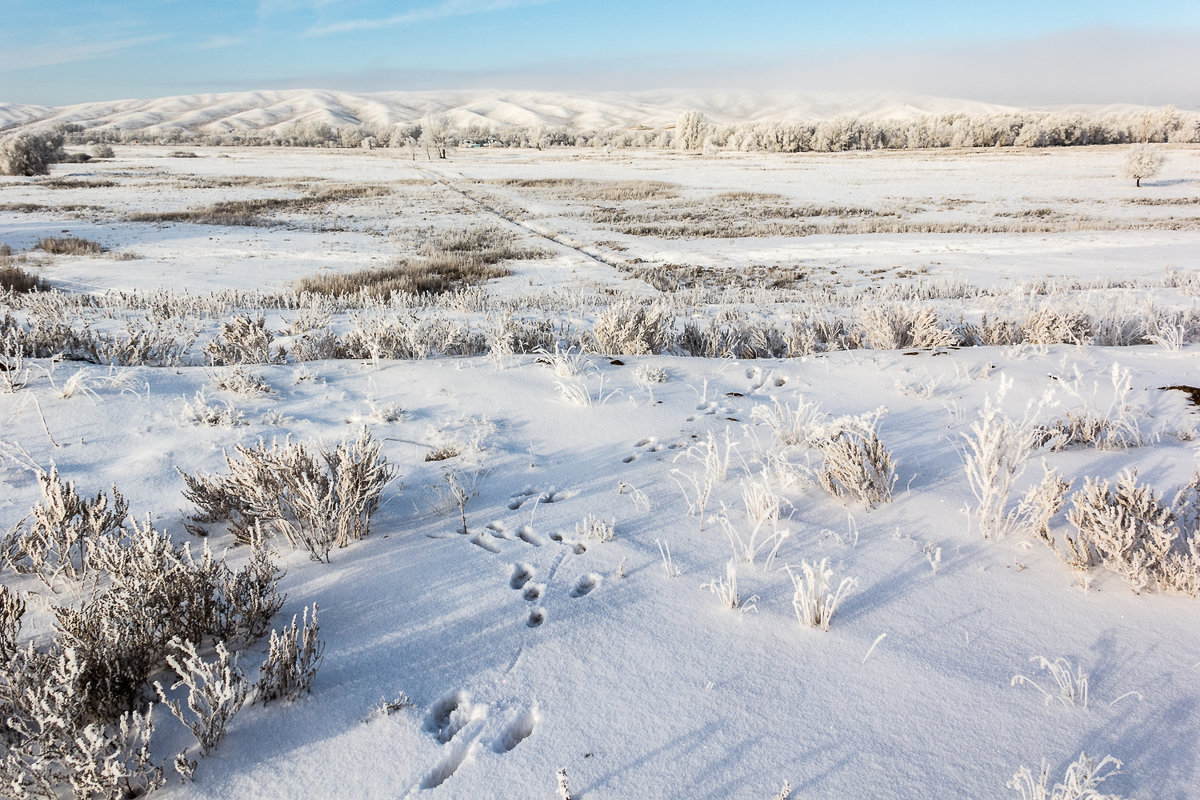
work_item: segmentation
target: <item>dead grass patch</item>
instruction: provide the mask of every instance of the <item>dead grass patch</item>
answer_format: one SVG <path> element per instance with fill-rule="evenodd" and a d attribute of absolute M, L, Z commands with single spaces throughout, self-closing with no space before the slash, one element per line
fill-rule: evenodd
<path fill-rule="evenodd" d="M 77 237 L 53 237 L 39 239 L 34 248 L 55 255 L 92 255 L 101 253 L 103 249 L 98 242 Z"/>
<path fill-rule="evenodd" d="M 46 291 L 51 287 L 39 277 L 28 272 L 15 264 L 6 256 L 0 256 L 0 291 L 11 291 L 19 294 L 35 291 Z"/>
<path fill-rule="evenodd" d="M 296 285 L 297 291 L 339 296 L 365 294 L 386 298 L 398 293 L 415 294 L 438 294 L 512 274 L 504 262 L 549 257 L 549 252 L 515 245 L 513 233 L 495 227 L 477 227 L 459 230 L 443 231 L 427 237 L 419 246 L 420 258 L 404 260 L 384 269 L 365 269 L 343 274 L 310 276 L 302 279 Z"/>
<path fill-rule="evenodd" d="M 197 224 L 258 227 L 284 223 L 269 219 L 262 215 L 280 212 L 313 212 L 335 203 L 391 194 L 390 187 L 372 184 L 339 184 L 332 186 L 322 186 L 300 197 L 288 198 L 262 198 L 219 202 L 206 206 L 178 211 L 147 212 L 130 215 L 130 222 L 183 222 Z"/>
<path fill-rule="evenodd" d="M 37 185 L 50 189 L 63 190 L 97 188 L 108 188 L 118 186 L 117 182 L 110 180 L 90 180 L 63 178 L 56 178 L 42 181 Z"/>

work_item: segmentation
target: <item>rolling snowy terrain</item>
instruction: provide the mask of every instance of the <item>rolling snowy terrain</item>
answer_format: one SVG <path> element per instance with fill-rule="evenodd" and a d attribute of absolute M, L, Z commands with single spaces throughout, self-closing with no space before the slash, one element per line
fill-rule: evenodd
<path fill-rule="evenodd" d="M 633 93 L 582 93 L 469 91 L 388 92 L 363 94 L 315 90 L 280 90 L 96 102 L 59 107 L 32 106 L 0 102 L 0 129 L 35 122 L 40 125 L 79 124 L 86 129 L 111 128 L 159 132 L 176 127 L 199 133 L 280 130 L 299 124 L 321 123 L 333 126 L 368 126 L 381 128 L 416 122 L 433 114 L 444 112 L 455 126 L 481 125 L 489 127 L 538 126 L 588 130 L 642 126 L 657 128 L 673 125 L 681 112 L 691 110 L 705 114 L 713 123 L 821 120 L 844 116 L 878 119 L 949 113 L 981 114 L 1019 111 L 1011 107 L 972 101 L 888 92 L 830 93 L 811 92 L 653 91 Z M 1092 112 L 1129 111 L 1129 107 L 1087 107 Z"/>

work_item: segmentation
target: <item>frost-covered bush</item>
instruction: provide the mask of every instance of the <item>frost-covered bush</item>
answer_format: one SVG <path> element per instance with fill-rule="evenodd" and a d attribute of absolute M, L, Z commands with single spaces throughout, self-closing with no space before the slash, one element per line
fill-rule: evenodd
<path fill-rule="evenodd" d="M 985 537 L 994 536 L 999 538 L 1014 530 L 1018 523 L 1017 511 L 1007 512 L 1006 507 L 1016 480 L 1032 447 L 1032 437 L 1028 426 L 1010 418 L 1000 410 L 999 405 L 1012 381 L 1003 380 L 995 399 L 987 397 L 982 411 L 964 436 L 965 445 L 962 454 L 969 484 L 978 504 L 970 511 L 971 521 Z"/>
<path fill-rule="evenodd" d="M 259 679 L 256 685 L 256 700 L 265 703 L 277 698 L 294 700 L 311 689 L 311 685 L 322 662 L 325 645 L 319 638 L 319 626 L 317 618 L 317 605 L 313 604 L 310 617 L 308 607 L 304 610 L 302 623 L 297 627 L 297 617 L 293 616 L 290 626 L 271 633 L 268 656 L 261 666 Z"/>
<path fill-rule="evenodd" d="M 170 646 L 178 652 L 167 655 L 167 661 L 179 676 L 179 680 L 171 686 L 172 692 L 185 685 L 188 690 L 186 708 L 176 699 L 169 696 L 160 683 L 155 682 L 154 686 L 161 700 L 171 711 L 196 737 L 204 756 L 222 739 L 231 719 L 244 703 L 249 689 L 249 681 L 237 664 L 237 654 L 231 655 L 222 641 L 215 644 L 216 659 L 210 663 L 201 658 L 193 642 L 174 639 Z"/>
<path fill-rule="evenodd" d="M 91 498 L 80 496 L 73 482 L 61 480 L 56 466 L 50 472 L 37 475 L 42 498 L 27 517 L 5 536 L 1 546 L 7 563 L 19 572 L 34 572 L 50 586 L 61 575 L 74 579 L 82 578 L 90 569 L 93 548 L 103 538 L 113 536 L 127 516 L 128 506 L 122 495 L 113 486 L 111 498 L 102 491 Z"/>
<path fill-rule="evenodd" d="M 1082 752 L 1077 760 L 1067 767 L 1062 781 L 1050 787 L 1049 768 L 1044 759 L 1037 777 L 1028 767 L 1022 766 L 1006 785 L 1020 794 L 1023 800 L 1123 800 L 1120 796 L 1101 793 L 1097 788 L 1113 775 L 1120 774 L 1121 762 L 1111 756 L 1106 756 L 1098 762 Z"/>
<path fill-rule="evenodd" d="M 661 353 L 671 345 L 673 320 L 666 309 L 658 304 L 646 304 L 627 299 L 618 302 L 601 311 L 598 315 L 593 330 L 593 335 L 598 352 L 608 355 L 644 355 Z"/>
<path fill-rule="evenodd" d="M 261 440 L 256 447 L 236 445 L 237 458 L 226 454 L 227 473 L 223 475 L 181 474 L 186 484 L 185 496 L 201 510 L 191 518 L 198 523 L 228 522 L 235 537 L 244 543 L 252 540 L 260 530 L 273 530 L 283 535 L 293 547 L 306 548 L 314 560 L 327 560 L 332 547 L 342 547 L 368 534 L 370 518 L 379 505 L 383 489 L 394 476 L 394 470 L 382 455 L 380 446 L 365 428 L 354 443 L 343 442 L 332 449 L 319 448 L 316 453 L 303 443 L 273 441 L 269 447 Z"/>
<path fill-rule="evenodd" d="M 472 332 L 467 323 L 436 314 L 419 317 L 414 314 L 400 314 L 383 306 L 372 306 L 359 313 L 351 314 L 351 329 L 345 339 L 345 355 L 350 358 L 379 359 L 424 359 L 447 356 L 484 354 L 488 351 L 486 336 Z"/>
<path fill-rule="evenodd" d="M 581 522 L 576 524 L 576 534 L 581 537 L 598 542 L 608 542 L 615 536 L 615 520 L 607 520 L 595 514 L 590 514 Z"/>
<path fill-rule="evenodd" d="M 60 160 L 63 137 L 61 133 L 52 132 L 11 135 L 0 140 L 0 174 L 19 176 L 46 175 L 49 171 L 49 166 Z"/>
<path fill-rule="evenodd" d="M 863 502 L 869 507 L 892 500 L 892 491 L 896 476 L 890 454 L 879 438 L 874 426 L 863 429 L 848 428 L 819 443 L 818 448 L 822 458 L 822 464 L 818 477 L 823 488 L 837 499 Z"/>
<path fill-rule="evenodd" d="M 75 607 L 57 607 L 54 611 L 62 645 L 71 650 L 80 665 L 81 683 L 76 689 L 96 715 L 109 716 L 132 707 L 142 696 L 149 677 L 164 665 L 170 641 L 177 638 L 198 643 L 206 641 L 253 641 L 265 634 L 283 601 L 276 588 L 279 574 L 262 547 L 256 547 L 248 564 L 236 572 L 206 549 L 199 557 L 193 556 L 189 547 L 177 545 L 150 524 L 136 525 L 121 538 L 111 537 L 96 550 L 95 568 L 109 576 L 109 585 Z"/>
<path fill-rule="evenodd" d="M 59 800 L 65 795 L 78 798 L 116 800 L 141 796 L 164 785 L 163 769 L 151 762 L 152 708 L 125 712 L 110 720 L 94 718 L 76 690 L 80 680 L 80 665 L 70 652 L 57 646 L 42 654 L 30 645 L 5 661 L 0 686 L 0 711 L 3 721 L 0 743 L 0 790 L 7 797 Z"/>
<path fill-rule="evenodd" d="M 867 347 L 874 349 L 928 348 L 945 347 L 955 343 L 955 337 L 952 332 L 938 326 L 936 313 L 930 308 L 914 308 L 889 304 L 875 304 L 864 307 L 860 322 Z"/>
<path fill-rule="evenodd" d="M 148 524 L 98 539 L 88 560 L 96 577 L 89 596 L 69 607 L 51 607 L 58 635 L 43 650 L 16 641 L 25 604 L 6 588 L 0 588 L 0 757 L 0 793 L 10 797 L 35 797 L 58 800 L 65 796 L 121 799 L 140 796 L 163 785 L 162 767 L 151 762 L 152 708 L 146 704 L 150 677 L 172 664 L 169 657 L 172 642 L 213 643 L 219 654 L 228 640 L 261 638 L 282 602 L 276 591 L 277 572 L 261 548 L 254 548 L 248 565 L 236 572 L 206 551 L 198 559 Z"/>
<path fill-rule="evenodd" d="M 243 424 L 244 418 L 242 412 L 234 406 L 227 402 L 220 404 L 210 402 L 202 390 L 189 400 L 183 399 L 180 410 L 180 418 L 183 423 L 193 425 L 208 427 L 235 427 Z"/>
<path fill-rule="evenodd" d="M 851 578 L 844 578 L 835 586 L 834 573 L 826 558 L 814 566 L 802 560 L 800 576 L 787 569 L 794 586 L 793 606 L 798 619 L 802 625 L 819 628 L 825 632 L 829 629 L 831 620 L 840 604 L 857 582 Z"/>
<path fill-rule="evenodd" d="M 266 328 L 264 316 L 260 315 L 256 318 L 246 315 L 238 315 L 223 323 L 218 336 L 203 348 L 213 365 L 271 363 L 281 363 L 284 359 L 284 351 L 280 348 L 272 348 L 273 334 Z"/>
<path fill-rule="evenodd" d="M 1066 518 L 1076 531 L 1076 536 L 1067 542 L 1076 564 L 1085 567 L 1097 561 L 1126 579 L 1137 593 L 1155 587 L 1181 590 L 1195 595 L 1200 587 L 1200 544 L 1196 530 L 1182 531 L 1179 522 L 1188 516 L 1190 503 L 1185 489 L 1174 507 L 1165 506 L 1152 487 L 1138 483 L 1136 471 L 1123 471 L 1114 487 L 1108 481 L 1089 478 L 1072 499 L 1073 505 Z"/>
<path fill-rule="evenodd" d="M 828 422 L 828 417 L 820 408 L 818 404 L 807 401 L 801 396 L 793 407 L 774 399 L 771 405 L 759 404 L 752 409 L 751 416 L 754 421 L 767 425 L 773 432 L 779 444 L 785 447 L 796 446 L 809 446 L 820 437 Z"/>

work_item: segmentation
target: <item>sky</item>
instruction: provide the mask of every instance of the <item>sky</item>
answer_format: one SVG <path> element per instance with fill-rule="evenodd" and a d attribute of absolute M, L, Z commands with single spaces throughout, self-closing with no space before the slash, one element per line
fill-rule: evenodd
<path fill-rule="evenodd" d="M 678 88 L 818 91 L 889 90 L 1019 105 L 1079 103 L 1140 103 L 1200 108 L 1200 85 L 1195 54 L 1200 52 L 1200 3 L 1195 0 L 1131 3 L 1127 0 L 958 2 L 699 0 L 415 0 L 406 3 L 374 0 L 123 0 L 115 2 L 0 0 L 0 102 L 48 105 L 232 91 L 313 88 L 358 92 L 483 88 L 570 91 L 623 91 Z"/>

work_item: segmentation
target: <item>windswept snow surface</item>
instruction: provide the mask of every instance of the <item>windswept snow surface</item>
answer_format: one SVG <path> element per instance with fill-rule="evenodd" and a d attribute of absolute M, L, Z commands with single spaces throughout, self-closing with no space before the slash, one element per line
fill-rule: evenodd
<path fill-rule="evenodd" d="M 1009 508 L 1043 476 L 1042 460 L 1081 487 L 1086 476 L 1112 479 L 1129 467 L 1169 500 L 1197 469 L 1196 408 L 1172 385 L 1200 385 L 1196 342 L 1175 350 L 1154 346 L 1045 345 L 840 351 L 784 360 L 581 354 L 579 376 L 561 377 L 538 355 L 249 365 L 275 392 L 252 399 L 215 388 L 230 367 L 195 366 L 118 368 L 34 358 L 27 387 L 0 395 L 0 530 L 14 526 L 40 497 L 34 468 L 55 465 L 86 494 L 117 485 L 138 517 L 148 514 L 182 540 L 187 505 L 179 472 L 221 472 L 223 449 L 274 437 L 335 444 L 368 425 L 400 472 L 366 538 L 319 564 L 279 542 L 287 600 L 277 625 L 316 602 L 327 650 L 311 694 L 292 704 L 244 707 L 190 784 L 172 779 L 159 798 L 551 798 L 562 767 L 574 798 L 774 798 L 787 780 L 795 798 L 1000 798 L 1017 768 L 1048 763 L 1053 783 L 1079 755 L 1119 757 L 1125 769 L 1102 790 L 1139 798 L 1194 798 L 1200 778 L 1200 599 L 1159 592 L 1134 593 L 1116 573 L 1072 571 L 1032 534 L 985 539 L 963 511 L 976 503 L 963 470 L 964 439 L 989 397 L 1010 417 L 1045 422 L 1122 403 L 1145 444 L 1134 448 L 1037 451 L 1022 466 Z M 29 256 L 25 265 L 65 291 L 279 289 L 303 275 L 381 265 L 412 255 L 430 230 L 498 224 L 552 257 L 513 264 L 514 275 L 489 286 L 497 298 L 529 298 L 530 317 L 587 327 L 595 315 L 553 305 L 577 292 L 659 294 L 628 270 L 685 264 L 742 275 L 767 266 L 797 271 L 835 291 L 920 282 L 990 288 L 992 295 L 939 300 L 947 316 L 1078 301 L 1097 309 L 1195 311 L 1199 151 L 1175 148 L 1160 179 L 1137 190 L 1116 176 L 1124 150 L 705 158 L 660 154 L 464 152 L 447 162 L 411 161 L 407 154 L 201 149 L 197 159 L 168 158 L 166 149 L 119 148 L 114 162 L 55 166 L 53 178 L 115 184 L 52 189 L 42 180 L 0 178 L 0 239 L 21 254 L 44 236 L 81 235 L 109 248 L 102 256 Z M 880 414 L 879 435 L 896 462 L 893 502 L 842 505 L 819 486 L 816 449 L 779 446 L 763 412 L 805 400 L 832 416 Z M 738 238 L 621 233 L 604 207 L 670 223 L 686 208 L 732 208 L 744 223 L 767 201 L 714 196 L 733 193 L 777 193 L 779 203 L 895 211 L 889 220 L 938 223 L 930 232 L 778 232 Z M 316 186 L 371 183 L 391 192 L 272 216 L 263 228 L 129 221 L 129 215 L 242 199 L 302 196 Z M 854 583 L 826 631 L 800 626 L 793 610 L 793 573 L 822 560 Z M 718 306 L 685 289 L 666 301 L 686 321 L 724 310 L 784 321 L 803 311 L 770 290 L 749 290 Z M 778 550 L 747 561 L 732 545 L 753 535 L 743 490 L 763 481 L 781 498 Z M 1011 682 L 1023 674 L 1053 693 L 1056 684 L 1035 658 L 1064 658 L 1090 676 L 1086 709 Z M 201 392 L 242 412 L 242 425 L 206 428 L 184 421 L 183 404 Z M 528 180 L 666 183 L 659 201 L 598 200 L 593 188 Z M 708 441 L 730 457 L 701 515 L 693 512 Z M 51 632 L 42 584 L 6 570 L 5 583 L 38 592 L 25 632 L 43 642 Z M 160 707 L 154 753 L 167 762 L 195 740 Z M 447 470 L 472 487 L 465 534 L 444 496 Z M 727 610 L 712 590 L 732 557 L 744 610 Z M 1062 228 L 954 233 L 953 224 L 1004 225 L 1027 218 Z M 584 535 L 590 514 L 616 525 L 609 542 Z M 266 311 L 268 326 L 283 336 L 297 311 Z M 249 675 L 266 654 L 262 641 L 241 656 Z M 423 459 L 446 444 L 460 452 L 444 462 Z M 404 694 L 412 704 L 385 714 L 380 705 Z M 1051 522 L 1056 537 L 1072 531 L 1062 511 Z M 219 529 L 209 539 L 216 551 L 233 542 Z M 1112 381 L 1114 370 L 1133 387 L 1123 396 Z M 74 373 L 87 391 L 62 391 Z"/>

